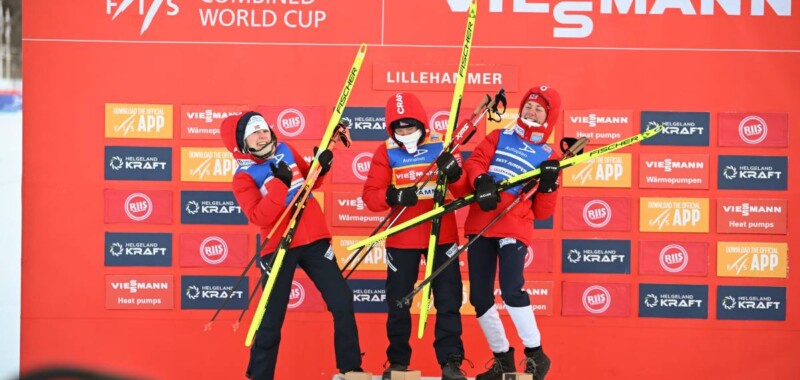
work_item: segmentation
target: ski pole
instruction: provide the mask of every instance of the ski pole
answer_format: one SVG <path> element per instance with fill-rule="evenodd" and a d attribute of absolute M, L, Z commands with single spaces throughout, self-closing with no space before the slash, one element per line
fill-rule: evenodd
<path fill-rule="evenodd" d="M 473 243 L 480 237 L 493 225 L 520 203 L 529 199 L 534 193 L 537 188 L 537 179 L 533 178 L 526 184 L 522 195 L 518 197 L 504 209 L 499 213 L 464 245 L 460 248 L 432 273 L 427 277 L 407 295 L 396 302 L 398 308 L 410 305 L 414 296 L 422 290 L 436 278 L 448 265 L 457 260 L 460 255 Z M 573 156 L 579 151 L 588 143 L 588 139 L 583 137 L 565 152 L 565 156 L 561 159 L 566 159 Z"/>
<path fill-rule="evenodd" d="M 486 94 L 484 100 L 479 104 L 456 134 L 455 137 L 448 147 L 448 152 L 454 151 L 462 145 L 467 144 L 477 131 L 477 124 L 482 117 L 488 113 L 488 119 L 495 121 L 499 120 L 499 116 L 505 113 L 507 102 L 505 95 L 505 90 L 501 88 L 492 100 L 491 95 Z M 345 280 L 349 278 L 378 242 L 365 246 L 359 247 L 357 251 L 352 254 L 341 270 L 343 273 L 353 263 L 353 265 L 349 272 L 344 276 Z M 371 236 L 379 232 L 388 219 L 399 209 L 399 213 L 393 217 L 386 227 L 387 229 L 393 226 L 402 214 L 406 207 L 394 206 L 387 215 L 370 234 Z M 431 170 L 435 164 L 436 160 L 433 160 L 423 172 L 428 174 L 424 183 L 419 187 L 420 191 L 432 178 L 435 172 Z M 417 186 L 423 178 L 420 178 L 413 186 Z M 491 118 L 493 113 L 497 115 L 498 119 Z M 502 110 L 498 109 L 498 105 L 502 105 Z"/>
<path fill-rule="evenodd" d="M 463 197 L 456 199 L 390 228 L 366 238 L 347 247 L 348 250 L 354 250 L 359 247 L 371 244 L 384 239 L 388 236 L 401 232 L 427 221 L 436 216 L 445 214 L 466 206 L 476 201 L 474 192 Z M 659 125 L 655 128 L 651 129 L 630 137 L 573 157 L 560 161 L 560 167 L 563 169 L 585 161 L 629 146 L 655 136 L 663 130 L 663 125 Z M 501 181 L 497 185 L 498 191 L 503 191 L 520 185 L 526 182 L 531 178 L 540 174 L 539 168 L 519 174 Z"/>

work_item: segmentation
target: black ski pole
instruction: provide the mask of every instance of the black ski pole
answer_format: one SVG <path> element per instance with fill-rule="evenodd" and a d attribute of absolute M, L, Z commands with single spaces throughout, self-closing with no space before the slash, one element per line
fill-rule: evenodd
<path fill-rule="evenodd" d="M 522 189 L 523 194 L 515 199 L 515 200 L 499 213 L 464 245 L 459 248 L 456 252 L 444 262 L 407 295 L 396 302 L 399 308 L 410 305 L 415 295 L 421 291 L 427 284 L 431 282 L 449 265 L 453 262 L 473 243 L 493 225 L 515 207 L 519 203 L 530 198 L 534 193 L 537 188 L 538 180 L 534 177 Z M 561 159 L 572 157 L 588 143 L 588 139 L 582 138 L 565 152 L 565 156 Z"/>

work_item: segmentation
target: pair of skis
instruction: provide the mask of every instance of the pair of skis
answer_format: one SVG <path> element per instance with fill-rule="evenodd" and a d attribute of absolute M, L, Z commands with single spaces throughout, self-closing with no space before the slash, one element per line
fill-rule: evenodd
<path fill-rule="evenodd" d="M 349 72 L 343 88 L 337 101 L 319 147 L 312 160 L 306 179 L 301 187 L 290 202 L 290 206 L 286 208 L 276 221 L 272 229 L 261 244 L 243 271 L 233 288 L 236 289 L 246 275 L 248 270 L 260 256 L 261 251 L 267 244 L 287 216 L 291 213 L 289 221 L 282 235 L 282 239 L 276 251 L 272 256 L 272 264 L 267 266 L 261 278 L 248 298 L 248 303 L 254 296 L 262 281 L 264 276 L 268 276 L 267 280 L 246 337 L 245 346 L 251 346 L 257 329 L 260 325 L 286 253 L 290 246 L 295 232 L 310 194 L 322 170 L 318 160 L 320 154 L 334 142 L 337 134 L 345 134 L 339 138 L 343 140 L 347 133 L 341 129 L 346 127 L 339 124 L 348 100 L 351 93 L 367 51 L 367 44 L 361 44 Z M 209 331 L 211 325 L 230 298 L 225 296 L 225 300 L 204 328 Z M 245 308 L 234 326 L 234 330 L 238 329 L 238 325 L 247 309 Z"/>
<path fill-rule="evenodd" d="M 515 200 L 499 213 L 485 226 L 465 244 L 462 246 L 433 272 L 425 277 L 423 281 L 414 288 L 408 295 L 397 301 L 397 308 L 409 307 L 415 295 L 421 291 L 443 272 L 445 268 L 457 260 L 460 255 L 492 226 L 516 206 L 521 203 L 529 199 L 535 192 L 538 187 L 538 180 L 534 178 L 530 180 L 525 186 L 521 194 Z M 576 155 L 582 150 L 589 140 L 585 137 L 580 139 L 565 151 L 562 160 L 567 159 Z"/>
<path fill-rule="evenodd" d="M 277 250 L 274 255 L 274 261 L 268 275 L 268 279 L 260 299 L 246 337 L 245 346 L 251 346 L 256 332 L 261 323 L 273 288 L 280 271 L 284 257 L 290 246 L 295 230 L 298 225 L 300 215 L 304 209 L 308 198 L 321 170 L 318 160 L 320 153 L 328 147 L 335 133 L 339 128 L 339 123 L 366 54 L 367 44 L 362 44 L 357 53 L 341 93 L 335 106 L 317 153 L 312 161 L 307 178 L 300 190 L 303 194 L 291 206 L 294 212 L 287 226 Z"/>
<path fill-rule="evenodd" d="M 460 57 L 455 86 L 445 137 L 443 142 L 446 146 L 450 144 L 458 118 L 458 113 L 462 100 L 474 31 L 477 11 L 477 2 L 473 0 L 468 10 L 468 16 L 464 40 Z M 427 278 L 431 275 L 434 264 L 435 254 L 438 244 L 441 227 L 441 216 L 433 216 L 426 259 L 425 274 Z M 429 314 L 431 294 L 430 283 L 426 283 L 424 287 L 420 310 L 420 316 L 418 326 L 418 338 L 422 339 Z M 447 187 L 447 178 L 439 175 L 434 192 L 434 207 L 439 207 L 444 203 Z M 443 152 L 451 153 L 448 149 Z"/>
<path fill-rule="evenodd" d="M 362 240 L 346 248 L 350 250 L 354 250 L 360 247 L 378 242 L 391 235 L 401 232 L 430 220 L 434 217 L 449 213 L 475 202 L 477 197 L 472 193 L 463 197 L 456 199 L 425 213 Z M 663 130 L 663 125 L 659 125 L 654 128 L 630 137 L 573 157 L 560 161 L 560 168 L 566 168 L 574 165 L 635 144 L 654 136 Z M 497 183 L 498 193 L 523 184 L 540 174 L 540 168 L 536 169 L 508 178 Z"/>
<path fill-rule="evenodd" d="M 464 120 L 448 146 L 442 151 L 454 152 L 462 146 L 468 143 L 477 131 L 477 125 L 484 116 L 488 114 L 489 120 L 500 121 L 500 117 L 505 111 L 507 103 L 504 89 L 500 89 L 494 98 L 486 94 L 483 100 L 472 113 L 468 120 Z M 376 243 L 361 247 L 350 255 L 341 270 L 343 274 L 347 270 L 347 273 L 343 278 L 348 279 L 376 245 Z M 393 207 L 369 235 L 374 235 L 383 229 L 385 224 L 387 229 L 393 226 L 407 207 L 398 205 Z M 437 171 L 435 166 L 438 156 L 422 171 L 423 175 L 412 185 L 420 189 L 425 188 Z"/>

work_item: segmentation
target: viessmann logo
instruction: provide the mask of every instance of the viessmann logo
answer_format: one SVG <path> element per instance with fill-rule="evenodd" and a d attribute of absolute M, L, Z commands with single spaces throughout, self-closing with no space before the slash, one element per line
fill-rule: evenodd
<path fill-rule="evenodd" d="M 106 14 L 111 16 L 113 12 L 112 20 L 116 20 L 116 18 L 130 9 L 129 13 L 137 13 L 140 17 L 144 17 L 141 27 L 140 36 L 148 29 L 156 16 L 163 9 L 167 16 L 176 16 L 180 10 L 177 4 L 172 0 L 124 0 L 120 1 L 106 0 Z"/>

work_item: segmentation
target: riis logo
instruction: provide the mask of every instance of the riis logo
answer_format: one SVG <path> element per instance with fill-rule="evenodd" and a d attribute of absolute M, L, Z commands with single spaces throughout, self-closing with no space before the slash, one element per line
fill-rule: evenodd
<path fill-rule="evenodd" d="M 693 318 L 706 319 L 708 315 L 708 287 L 705 285 L 681 285 L 659 284 L 640 284 L 639 289 L 640 298 L 639 309 L 639 317 L 646 317 L 673 318 Z"/>
<path fill-rule="evenodd" d="M 676 243 L 672 240 L 666 241 L 640 241 L 639 254 L 639 273 L 643 275 L 695 276 L 706 276 L 708 272 L 708 242 L 684 242 Z"/>
<path fill-rule="evenodd" d="M 121 104 L 109 103 L 105 105 L 105 137 L 110 138 L 135 138 L 158 139 L 170 139 L 173 135 L 173 109 L 171 105 L 127 104 Z"/>
<path fill-rule="evenodd" d="M 363 152 L 357 155 L 356 155 L 352 162 L 352 170 L 355 177 L 362 181 L 366 181 L 371 165 L 373 154 L 368 152 Z"/>
<path fill-rule="evenodd" d="M 609 291 L 605 287 L 598 285 L 587 287 L 581 297 L 584 308 L 589 312 L 593 314 L 601 314 L 607 310 L 611 305 L 612 297 Z"/>
<path fill-rule="evenodd" d="M 787 257 L 788 247 L 787 243 L 732 242 L 718 242 L 717 251 L 717 275 L 723 277 L 750 277 L 773 278 L 787 278 Z"/>
<path fill-rule="evenodd" d="M 140 16 L 144 16 L 140 31 L 141 36 L 150 26 L 156 16 L 163 7 L 166 16 L 176 16 L 180 10 L 177 4 L 172 0 L 123 0 L 119 1 L 111 0 L 106 0 L 106 14 L 111 16 L 113 11 L 112 21 L 134 5 L 132 13 L 135 12 Z"/>
<path fill-rule="evenodd" d="M 640 231 L 645 232 L 709 232 L 709 200 L 705 198 L 650 198 L 642 197 L 640 201 Z"/>
<path fill-rule="evenodd" d="M 607 225 L 612 220 L 612 210 L 609 204 L 602 200 L 594 200 L 587 202 L 583 209 L 583 218 L 585 223 L 591 227 L 596 228 L 601 228 Z"/>
<path fill-rule="evenodd" d="M 106 249 L 105 256 L 105 266 L 171 266 L 172 262 L 172 236 L 168 233 L 121 233 L 105 232 L 105 243 Z"/>
<path fill-rule="evenodd" d="M 782 321 L 786 320 L 786 287 L 780 287 L 730 286 L 719 286 L 717 292 L 717 319 L 724 320 L 771 320 Z"/>
<path fill-rule="evenodd" d="M 167 181 L 171 180 L 171 168 L 172 148 L 105 146 L 105 160 L 107 164 L 104 171 L 104 178 L 107 180 L 156 180 Z"/>
<path fill-rule="evenodd" d="M 564 182 L 564 187 L 617 187 L 622 188 L 631 186 L 631 155 L 628 153 L 610 154 L 588 160 L 579 164 L 572 174 L 565 175 Z"/>
<path fill-rule="evenodd" d="M 718 185 L 720 189 L 739 189 L 762 190 L 787 190 L 787 176 L 788 160 L 786 156 L 728 156 L 720 155 L 719 162 Z"/>
<path fill-rule="evenodd" d="M 719 146 L 758 147 L 786 147 L 788 144 L 788 113 L 719 113 Z"/>
<path fill-rule="evenodd" d="M 181 149 L 181 181 L 186 182 L 230 182 L 237 167 L 236 161 L 228 151 L 224 148 L 199 148 L 185 147 Z"/>

